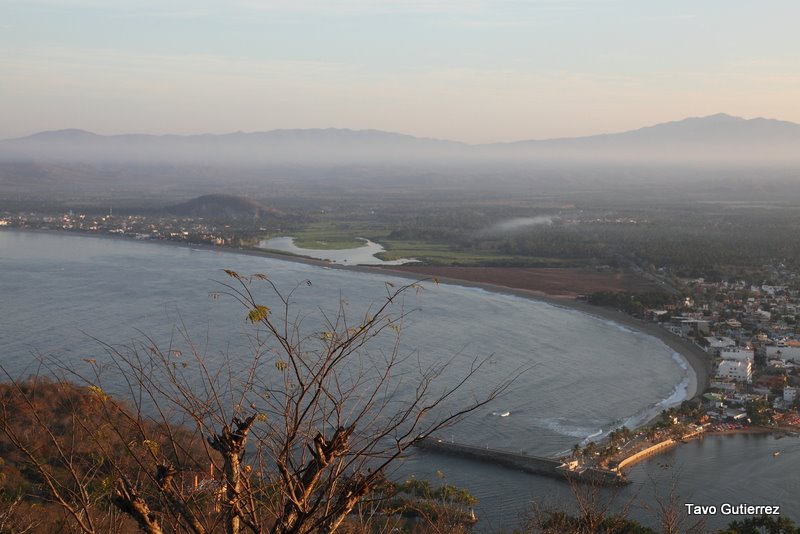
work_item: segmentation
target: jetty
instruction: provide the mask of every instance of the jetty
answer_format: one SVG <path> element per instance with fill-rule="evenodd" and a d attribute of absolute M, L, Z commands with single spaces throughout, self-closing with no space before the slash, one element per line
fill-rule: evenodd
<path fill-rule="evenodd" d="M 432 452 L 480 461 L 537 475 L 546 476 L 562 480 L 608 486 L 617 486 L 631 483 L 620 472 L 592 467 L 581 467 L 575 462 L 565 462 L 560 460 L 475 446 L 451 442 L 433 437 L 428 437 L 415 444 L 418 448 Z"/>

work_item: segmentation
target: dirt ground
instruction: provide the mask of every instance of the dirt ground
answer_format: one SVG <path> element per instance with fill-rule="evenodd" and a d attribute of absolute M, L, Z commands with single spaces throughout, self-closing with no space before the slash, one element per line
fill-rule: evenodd
<path fill-rule="evenodd" d="M 466 267 L 402 265 L 390 269 L 418 274 L 422 278 L 428 276 L 456 279 L 540 292 L 552 296 L 573 297 L 598 291 L 620 291 L 637 292 L 658 290 L 656 285 L 632 274 L 599 272 L 589 269 L 545 268 Z"/>

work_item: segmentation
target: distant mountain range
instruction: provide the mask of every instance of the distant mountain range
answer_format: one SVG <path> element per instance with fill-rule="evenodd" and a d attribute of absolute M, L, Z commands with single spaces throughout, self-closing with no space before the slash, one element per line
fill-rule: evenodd
<path fill-rule="evenodd" d="M 371 130 L 326 129 L 276 130 L 267 132 L 193 135 L 186 136 L 133 134 L 104 136 L 81 130 L 48 131 L 17 139 L 0 141 L 0 160 L 76 162 L 89 163 L 109 162 L 156 164 L 206 163 L 211 164 L 288 164 L 317 165 L 420 161 L 575 161 L 729 162 L 746 162 L 770 164 L 800 163 L 800 125 L 778 120 L 758 118 L 749 120 L 724 114 L 691 118 L 619 133 L 573 138 L 534 140 L 478 145 Z"/>
<path fill-rule="evenodd" d="M 148 162 L 196 163 L 200 162 L 217 163 L 328 163 L 358 161 L 383 161 L 410 155 L 435 158 L 455 154 L 468 146 L 457 142 L 422 138 L 374 130 L 322 129 L 275 130 L 267 132 L 189 135 L 161 135 L 131 134 L 104 136 L 81 130 L 69 129 L 42 132 L 27 137 L 0 142 L 0 158 L 26 158 L 68 161 L 120 161 L 125 163 Z"/>

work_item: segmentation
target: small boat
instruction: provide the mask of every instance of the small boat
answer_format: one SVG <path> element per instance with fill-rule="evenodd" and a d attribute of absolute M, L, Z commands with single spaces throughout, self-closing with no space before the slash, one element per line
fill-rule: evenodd
<path fill-rule="evenodd" d="M 776 457 L 780 455 L 780 451 L 775 451 L 772 453 L 774 458 L 775 457 Z"/>
<path fill-rule="evenodd" d="M 502 417 L 507 417 L 511 414 L 510 413 L 509 411 L 504 411 L 499 414 L 501 418 Z"/>

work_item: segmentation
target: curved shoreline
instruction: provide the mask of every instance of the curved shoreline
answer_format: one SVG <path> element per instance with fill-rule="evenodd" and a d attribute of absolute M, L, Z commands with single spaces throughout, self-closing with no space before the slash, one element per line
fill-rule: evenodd
<path fill-rule="evenodd" d="M 630 328 L 635 331 L 658 339 L 681 356 L 687 363 L 694 374 L 694 381 L 690 380 L 687 392 L 687 399 L 699 398 L 708 386 L 710 378 L 710 360 L 705 352 L 697 346 L 670 333 L 656 324 L 640 320 L 620 311 L 596 306 L 567 297 L 550 295 L 542 292 L 490 283 L 472 281 L 447 277 L 436 277 L 440 283 L 465 287 L 473 287 L 496 293 L 505 294 L 544 302 L 555 306 L 574 310 Z M 106 234 L 96 234 L 58 230 L 4 228 L 3 231 L 49 234 L 61 234 L 151 244 L 268 258 L 347 271 L 389 275 L 410 280 L 431 280 L 433 276 L 421 277 L 405 271 L 388 267 L 352 265 L 343 265 L 301 256 L 266 251 L 256 248 L 239 248 L 163 240 L 136 240 L 129 237 Z M 646 426 L 652 419 L 640 425 Z"/>
<path fill-rule="evenodd" d="M 447 277 L 436 277 L 440 283 L 479 288 L 496 293 L 511 295 L 541 301 L 559 307 L 575 310 L 602 320 L 606 320 L 629 328 L 633 330 L 656 338 L 681 356 L 693 371 L 695 380 L 689 384 L 687 399 L 699 398 L 708 387 L 710 381 L 711 361 L 706 352 L 692 343 L 673 334 L 656 324 L 639 319 L 617 310 L 588 304 L 570 297 L 550 295 L 543 292 L 483 282 L 479 282 Z M 394 276 L 410 279 L 419 280 L 420 276 L 412 276 L 409 272 L 387 267 L 378 267 L 374 268 L 364 268 L 365 272 L 381 272 L 390 273 Z"/>

